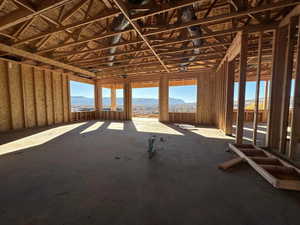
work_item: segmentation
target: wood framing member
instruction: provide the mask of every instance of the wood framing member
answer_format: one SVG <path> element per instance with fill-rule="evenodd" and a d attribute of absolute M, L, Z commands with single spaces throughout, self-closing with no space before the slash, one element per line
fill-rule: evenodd
<path fill-rule="evenodd" d="M 101 109 L 100 105 L 100 101 L 99 97 L 100 97 L 99 93 L 99 89 L 100 89 L 97 84 L 97 82 L 95 82 L 94 87 L 94 93 L 95 109 L 96 111 L 100 111 Z"/>
<path fill-rule="evenodd" d="M 123 102 L 124 106 L 125 116 L 125 120 L 131 120 L 132 116 L 132 91 L 131 82 L 128 80 L 124 81 L 123 79 L 124 83 L 124 99 L 123 97 L 124 104 Z"/>
<path fill-rule="evenodd" d="M 295 42 L 294 35 L 296 31 L 296 26 L 298 23 L 298 17 L 292 17 L 288 26 L 287 45 L 286 53 L 286 57 L 284 62 L 285 68 L 284 76 L 282 86 L 282 90 L 283 92 L 281 104 L 282 109 L 281 110 L 280 131 L 280 142 L 279 148 L 280 146 L 280 152 L 284 154 L 286 150 L 287 138 L 287 132 L 289 117 L 290 96 L 291 90 L 291 83 L 293 71 L 293 67 L 294 51 L 293 52 Z"/>
<path fill-rule="evenodd" d="M 37 15 L 41 14 L 48 10 L 53 9 L 73 0 L 58 0 L 60 1 L 54 0 L 49 0 L 47 1 L 42 1 L 39 6 L 35 9 L 35 12 L 32 12 L 27 9 L 23 8 L 12 12 L 8 15 L 0 18 L 0 31 L 6 29 L 15 25 L 26 21 Z"/>
<path fill-rule="evenodd" d="M 300 15 L 298 18 L 298 37 L 297 41 L 296 58 L 295 63 L 296 61 L 295 69 L 296 67 L 295 75 L 296 73 L 295 81 L 294 96 L 294 100 L 292 109 L 291 128 L 290 140 L 289 145 L 288 156 L 290 159 L 294 159 L 296 152 L 298 147 L 299 149 L 300 137 Z"/>
<path fill-rule="evenodd" d="M 261 70 L 262 52 L 262 48 L 263 36 L 263 32 L 259 33 L 258 50 L 258 61 L 257 68 L 256 83 L 255 102 L 254 118 L 253 125 L 253 144 L 255 144 L 256 146 L 257 132 L 258 122 L 259 104 L 260 82 L 261 84 Z"/>
<path fill-rule="evenodd" d="M 77 67 L 65 64 L 48 58 L 31 53 L 27 52 L 23 50 L 19 49 L 3 44 L 0 43 L 0 51 L 6 52 L 11 54 L 16 55 L 29 59 L 40 62 L 58 67 L 64 69 L 85 75 L 89 77 L 95 77 L 95 74 L 86 70 L 81 69 Z"/>
<path fill-rule="evenodd" d="M 281 93 L 280 88 L 283 83 L 284 66 L 284 62 L 286 57 L 286 46 L 287 40 L 286 42 L 287 31 L 286 27 L 283 27 L 273 32 L 273 42 L 272 46 L 273 52 L 271 77 L 270 90 L 269 113 L 268 118 L 267 130 L 267 134 L 266 138 L 267 146 L 272 149 L 279 149 L 280 130 L 280 126 L 281 104 L 279 104 L 282 99 L 282 91 Z"/>
<path fill-rule="evenodd" d="M 44 49 L 40 50 L 35 53 L 40 54 L 47 52 L 55 50 L 58 48 L 61 48 L 75 46 L 81 44 L 87 43 L 87 42 L 99 40 L 110 37 L 120 34 L 127 33 L 132 31 L 135 29 L 125 29 L 127 30 L 119 31 L 115 31 L 117 32 L 112 31 L 110 32 L 106 32 L 106 33 L 91 37 L 79 41 L 75 41 L 68 43 L 63 43 L 56 46 L 50 47 L 52 48 Z"/>
<path fill-rule="evenodd" d="M 114 2 L 121 11 L 125 17 L 129 22 L 135 30 L 139 36 L 143 39 L 144 42 L 149 48 L 166 71 L 169 72 L 169 70 L 167 67 L 156 52 L 152 46 L 151 46 L 149 41 L 147 37 L 146 37 L 142 34 L 140 26 L 137 23 L 137 22 L 131 20 L 130 17 L 130 16 L 124 4 L 121 0 L 113 0 Z"/>
<path fill-rule="evenodd" d="M 254 14 L 266 11 L 274 10 L 275 9 L 282 8 L 295 5 L 300 4 L 300 0 L 289 0 L 285 1 L 281 1 L 276 3 L 268 4 L 252 8 L 248 10 L 244 11 L 234 12 L 230 14 L 224 15 L 220 15 L 192 21 L 178 25 L 167 25 L 157 30 L 152 31 L 148 31 L 142 35 L 148 36 L 161 33 L 174 31 L 175 30 L 186 28 L 192 26 L 193 26 L 212 23 L 224 21 L 235 18 L 240 17 L 247 16 L 250 14 Z"/>
<path fill-rule="evenodd" d="M 112 85 L 111 88 L 111 111 L 116 111 L 117 109 L 117 103 L 116 94 L 116 90 L 115 85 Z"/>
<path fill-rule="evenodd" d="M 244 31 L 241 35 L 241 47 L 239 67 L 239 84 L 238 105 L 237 120 L 236 139 L 236 143 L 238 144 L 242 144 L 243 142 L 244 120 L 245 100 L 245 88 L 246 84 L 247 66 L 247 62 L 248 42 L 248 33 Z"/>
<path fill-rule="evenodd" d="M 240 53 L 241 49 L 241 36 L 242 32 L 238 32 L 236 35 L 229 48 L 228 48 L 224 57 L 220 63 L 217 69 L 217 71 L 221 68 L 222 64 L 227 60 L 227 61 L 231 61 Z"/>
<path fill-rule="evenodd" d="M 159 121 L 162 122 L 168 122 L 169 120 L 169 83 L 169 79 L 165 76 L 161 76 L 159 83 Z"/>
<path fill-rule="evenodd" d="M 225 108 L 226 106 L 225 113 L 225 134 L 228 135 L 232 135 L 233 118 L 234 98 L 234 85 L 235 65 L 235 60 L 231 60 L 233 61 L 228 62 L 226 74 L 226 101 Z"/>
<path fill-rule="evenodd" d="M 152 16 L 166 12 L 177 9 L 192 5 L 195 3 L 202 1 L 200 0 L 184 0 L 174 4 L 170 3 L 168 4 L 164 4 L 158 9 L 156 9 L 148 11 L 145 13 L 138 14 L 130 17 L 132 21 L 136 21 L 140 19 L 142 19 L 146 17 Z"/>
<path fill-rule="evenodd" d="M 28 42 L 32 41 L 51 35 L 73 28 L 76 28 L 85 25 L 103 20 L 119 15 L 121 13 L 117 10 L 109 10 L 93 18 L 86 19 L 86 20 L 64 26 L 61 26 L 48 32 L 44 32 L 44 33 L 33 36 L 17 42 L 13 44 L 13 46 L 17 46 L 25 43 Z"/>
<path fill-rule="evenodd" d="M 273 187 L 283 189 L 300 191 L 300 176 L 299 169 L 295 167 L 287 162 L 272 154 L 264 150 L 253 145 L 237 145 L 229 144 L 229 148 L 233 151 L 253 168 L 257 172 L 273 186 Z"/>

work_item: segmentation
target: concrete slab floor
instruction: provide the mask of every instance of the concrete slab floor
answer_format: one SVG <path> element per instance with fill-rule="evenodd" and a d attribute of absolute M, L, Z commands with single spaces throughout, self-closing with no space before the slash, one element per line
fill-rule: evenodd
<path fill-rule="evenodd" d="M 299 225 L 300 193 L 275 189 L 246 164 L 227 172 L 223 172 L 217 169 L 217 165 L 232 157 L 231 153 L 225 152 L 226 146 L 232 139 L 225 137 L 215 128 L 201 128 L 184 130 L 173 125 L 160 124 L 156 119 L 137 119 L 131 122 L 113 122 L 91 121 L 1 134 L 0 147 L 0 179 L 0 225 L 89 225 L 95 224 L 114 225 L 232 225 Z M 165 139 L 163 147 L 153 159 L 149 160 L 147 153 L 147 140 L 152 134 Z"/>

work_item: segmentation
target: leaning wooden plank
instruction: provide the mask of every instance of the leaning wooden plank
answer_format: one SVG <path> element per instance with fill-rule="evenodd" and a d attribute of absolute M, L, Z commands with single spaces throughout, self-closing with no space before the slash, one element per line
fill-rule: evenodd
<path fill-rule="evenodd" d="M 232 159 L 223 163 L 218 166 L 219 169 L 226 170 L 231 168 L 243 162 L 244 161 L 243 158 L 239 157 Z"/>
<path fill-rule="evenodd" d="M 0 51 L 3 51 L 12 54 L 24 57 L 25 58 L 30 59 L 41 62 L 58 67 L 64 69 L 89 76 L 90 77 L 95 77 L 95 73 L 85 70 L 81 69 L 77 67 L 65 64 L 48 58 L 31 53 L 23 50 L 19 49 L 3 44 L 0 43 Z"/>
<path fill-rule="evenodd" d="M 267 171 L 263 168 L 261 167 L 249 157 L 248 157 L 234 145 L 233 144 L 229 144 L 230 149 L 231 149 L 238 155 L 246 161 L 248 162 L 251 167 L 252 167 L 263 177 L 271 184 L 275 187 L 277 187 L 277 179 Z"/>
<path fill-rule="evenodd" d="M 253 149 L 262 151 L 266 155 L 265 159 L 273 159 L 271 160 L 277 159 L 281 165 L 280 166 L 272 165 L 259 165 L 253 157 L 249 157 L 242 152 L 237 145 L 229 144 L 229 147 L 239 156 L 249 163 L 249 165 L 259 173 L 263 177 L 276 188 L 291 190 L 295 190 L 300 191 L 300 170 L 294 166 L 265 150 L 253 145 Z"/>

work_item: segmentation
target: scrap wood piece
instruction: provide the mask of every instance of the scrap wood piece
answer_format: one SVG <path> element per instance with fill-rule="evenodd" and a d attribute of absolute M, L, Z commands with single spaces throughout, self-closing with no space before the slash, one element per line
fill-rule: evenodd
<path fill-rule="evenodd" d="M 248 146 L 229 144 L 229 148 L 236 153 L 239 157 L 243 158 L 246 162 L 264 178 L 276 188 L 291 190 L 295 190 L 300 191 L 300 170 L 296 167 L 275 155 L 274 155 L 267 151 L 254 145 L 250 148 Z M 257 149 L 265 154 L 263 158 L 271 164 L 267 165 L 265 163 L 259 163 L 257 156 L 252 157 L 254 154 L 247 155 L 248 151 L 251 151 L 257 152 Z M 272 164 L 273 161 L 276 164 Z M 247 151 L 242 151 L 247 149 Z M 279 161 L 279 166 L 278 164 Z"/>
<path fill-rule="evenodd" d="M 223 163 L 218 166 L 218 168 L 222 170 L 226 170 L 231 168 L 245 161 L 244 160 L 244 159 L 240 157 L 236 157 L 236 158 L 230 160 Z"/>

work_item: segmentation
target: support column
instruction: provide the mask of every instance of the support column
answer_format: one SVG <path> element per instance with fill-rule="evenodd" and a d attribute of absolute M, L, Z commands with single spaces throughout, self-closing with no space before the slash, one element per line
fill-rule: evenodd
<path fill-rule="evenodd" d="M 294 100 L 292 109 L 291 128 L 291 137 L 289 145 L 288 157 L 294 160 L 297 149 L 300 148 L 300 96 L 300 26 L 300 16 L 298 19 L 298 38 L 297 42 L 296 59 L 296 66 L 295 64 L 296 72 L 294 92 Z"/>
<path fill-rule="evenodd" d="M 271 70 L 272 77 L 270 83 L 270 88 L 269 109 L 268 120 L 266 140 L 267 147 L 268 147 L 274 150 L 279 148 L 280 126 L 281 104 L 280 104 L 282 97 L 282 92 L 280 91 L 283 83 L 284 65 L 282 62 L 284 62 L 286 57 L 286 45 L 287 29 L 284 27 L 274 31 L 273 43 L 272 46 L 273 50 L 272 57 L 272 72 Z"/>
<path fill-rule="evenodd" d="M 226 74 L 226 91 L 225 118 L 225 134 L 228 135 L 232 135 L 233 117 L 234 97 L 234 88 L 235 64 L 235 60 L 231 60 L 233 61 L 228 62 Z"/>
<path fill-rule="evenodd" d="M 112 85 L 111 90 L 111 111 L 116 111 L 117 109 L 116 94 L 116 89 L 115 85 Z"/>
<path fill-rule="evenodd" d="M 128 81 L 127 80 L 124 84 L 124 99 L 123 97 L 124 104 L 125 120 L 131 120 L 132 118 L 132 92 L 131 83 Z"/>
<path fill-rule="evenodd" d="M 295 41 L 293 37 L 296 31 L 296 26 L 298 21 L 297 17 L 292 17 L 290 23 L 288 27 L 287 48 L 285 63 L 285 71 L 283 77 L 282 90 L 283 92 L 281 104 L 282 109 L 281 110 L 280 131 L 280 140 L 279 144 L 280 152 L 284 154 L 286 152 L 287 136 L 287 131 L 289 119 L 290 93 L 291 95 L 291 83 L 293 71 L 294 47 Z"/>
<path fill-rule="evenodd" d="M 165 76 L 161 76 L 159 84 L 159 121 L 162 122 L 168 122 L 169 120 L 169 112 L 168 114 L 169 108 L 169 82 L 167 77 Z"/>
<path fill-rule="evenodd" d="M 241 42 L 240 62 L 239 65 L 239 89 L 238 102 L 237 121 L 236 142 L 238 144 L 242 144 L 243 142 L 244 121 L 245 101 L 245 93 L 247 64 L 248 41 L 248 35 L 247 31 L 242 33 Z"/>
<path fill-rule="evenodd" d="M 101 111 L 102 107 L 102 90 L 101 86 L 100 86 L 96 83 L 94 87 L 95 105 L 95 110 L 97 111 Z"/>

